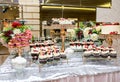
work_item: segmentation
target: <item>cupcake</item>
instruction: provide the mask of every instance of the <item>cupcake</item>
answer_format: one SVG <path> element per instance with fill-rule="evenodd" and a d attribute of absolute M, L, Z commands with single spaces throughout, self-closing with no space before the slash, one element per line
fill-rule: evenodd
<path fill-rule="evenodd" d="M 76 49 L 76 47 L 75 42 L 70 42 L 70 48 L 72 49 Z"/>
<path fill-rule="evenodd" d="M 53 53 L 48 53 L 47 56 L 47 61 L 50 62 L 54 60 L 54 58 L 52 54 Z"/>
<path fill-rule="evenodd" d="M 60 60 L 60 54 L 58 53 L 54 53 L 54 60 Z"/>
<path fill-rule="evenodd" d="M 109 54 L 110 57 L 115 58 L 117 57 L 117 52 L 115 51 L 111 51 Z"/>
<path fill-rule="evenodd" d="M 86 51 L 82 54 L 84 54 L 84 57 L 91 57 L 93 53 L 92 49 L 91 51 Z"/>
<path fill-rule="evenodd" d="M 83 47 L 81 45 L 77 45 L 76 49 L 77 47 L 77 51 L 83 51 Z"/>
<path fill-rule="evenodd" d="M 32 47 L 37 46 L 33 43 L 31 43 L 30 46 L 30 48 L 34 48 Z"/>
<path fill-rule="evenodd" d="M 93 56 L 96 57 L 100 57 L 100 51 L 97 51 L 97 50 L 93 52 Z"/>
<path fill-rule="evenodd" d="M 102 58 L 107 58 L 108 57 L 108 53 L 110 52 L 106 51 L 102 51 L 100 55 Z"/>
<path fill-rule="evenodd" d="M 66 59 L 67 57 L 64 52 L 61 52 L 60 54 L 62 59 Z"/>
<path fill-rule="evenodd" d="M 85 51 L 89 48 L 88 47 L 85 43 L 83 46 L 83 51 Z"/>
<path fill-rule="evenodd" d="M 39 63 L 44 64 L 48 63 L 47 62 L 47 56 L 45 55 L 39 55 Z"/>
<path fill-rule="evenodd" d="M 114 51 L 114 49 L 110 47 L 109 50 L 109 52 Z"/>
<path fill-rule="evenodd" d="M 32 59 L 33 61 L 37 61 L 38 60 L 39 52 L 34 52 L 36 51 L 32 52 L 31 53 Z"/>

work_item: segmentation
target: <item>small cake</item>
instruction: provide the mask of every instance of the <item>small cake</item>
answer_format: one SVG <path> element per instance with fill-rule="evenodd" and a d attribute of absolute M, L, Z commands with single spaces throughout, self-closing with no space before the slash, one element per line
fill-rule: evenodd
<path fill-rule="evenodd" d="M 39 59 L 47 59 L 47 55 L 39 55 Z"/>
<path fill-rule="evenodd" d="M 109 48 L 109 52 L 110 52 L 115 50 L 113 48 Z"/>
<path fill-rule="evenodd" d="M 111 51 L 109 54 L 110 57 L 115 58 L 117 57 L 117 52 L 115 51 Z"/>
<path fill-rule="evenodd" d="M 96 50 L 93 52 L 93 56 L 96 57 L 100 57 L 100 51 Z"/>
<path fill-rule="evenodd" d="M 39 48 L 37 47 L 33 47 L 32 49 L 31 47 L 31 52 L 35 53 L 33 52 L 39 52 Z"/>
<path fill-rule="evenodd" d="M 67 57 L 64 52 L 61 52 L 60 54 L 62 59 L 66 59 Z"/>
<path fill-rule="evenodd" d="M 75 42 L 70 42 L 70 48 L 74 50 L 75 48 L 76 50 L 76 46 Z"/>
<path fill-rule="evenodd" d="M 48 63 L 47 62 L 47 56 L 45 55 L 39 55 L 39 63 L 44 64 Z"/>
<path fill-rule="evenodd" d="M 54 58 L 52 54 L 53 53 L 48 53 L 47 56 L 47 61 L 50 62 L 54 60 Z"/>
<path fill-rule="evenodd" d="M 88 47 L 85 43 L 85 45 L 83 45 L 83 49 L 85 52 L 88 48 Z"/>
<path fill-rule="evenodd" d="M 32 60 L 34 61 L 38 60 L 39 52 L 37 51 L 33 51 L 32 53 L 31 51 Z"/>
<path fill-rule="evenodd" d="M 35 47 L 33 46 L 37 46 L 33 43 L 31 43 L 30 46 L 30 48 Z"/>
<path fill-rule="evenodd" d="M 83 47 L 81 45 L 77 45 L 77 47 L 76 47 L 78 51 L 83 51 Z"/>
<path fill-rule="evenodd" d="M 93 48 L 91 44 L 90 46 L 89 44 L 88 49 L 92 49 Z"/>
<path fill-rule="evenodd" d="M 54 53 L 54 60 L 60 60 L 60 53 Z"/>
<path fill-rule="evenodd" d="M 92 50 L 90 51 L 85 51 L 84 53 L 84 57 L 88 57 L 92 56 L 93 52 Z"/>
<path fill-rule="evenodd" d="M 75 50 L 76 49 L 76 45 L 74 45 L 70 46 L 71 49 Z"/>
<path fill-rule="evenodd" d="M 109 51 L 102 51 L 100 55 L 101 57 L 105 58 L 109 57 L 108 56 Z"/>

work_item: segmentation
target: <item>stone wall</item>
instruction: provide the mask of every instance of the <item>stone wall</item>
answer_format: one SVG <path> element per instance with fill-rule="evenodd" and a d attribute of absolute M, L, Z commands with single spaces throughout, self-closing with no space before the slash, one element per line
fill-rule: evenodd
<path fill-rule="evenodd" d="M 112 7 L 110 8 L 97 8 L 96 14 L 97 12 L 96 17 L 96 21 L 99 22 L 120 22 L 120 18 L 119 14 L 120 16 L 120 11 L 119 6 L 120 8 L 120 0 L 111 0 L 112 2 Z"/>
<path fill-rule="evenodd" d="M 20 19 L 22 19 L 26 21 L 25 24 L 30 26 L 34 29 L 32 31 L 34 36 L 37 37 L 38 37 L 39 33 L 40 23 L 40 6 L 39 8 L 40 5 L 39 0 L 19 0 L 20 7 L 19 12 Z"/>

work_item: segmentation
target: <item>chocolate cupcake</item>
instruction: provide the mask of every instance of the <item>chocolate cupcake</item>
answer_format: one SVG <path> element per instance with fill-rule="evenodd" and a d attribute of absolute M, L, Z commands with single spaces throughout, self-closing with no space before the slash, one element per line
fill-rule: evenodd
<path fill-rule="evenodd" d="M 48 63 L 47 62 L 47 56 L 45 55 L 39 55 L 39 63 L 44 64 Z"/>
<path fill-rule="evenodd" d="M 54 60 L 60 60 L 60 54 L 58 53 L 54 53 Z"/>
<path fill-rule="evenodd" d="M 112 58 L 116 58 L 117 56 L 117 52 L 115 51 L 111 51 L 109 54 L 110 57 Z"/>
<path fill-rule="evenodd" d="M 82 54 L 84 54 L 84 57 L 91 57 L 93 53 L 93 51 L 86 51 Z"/>
<path fill-rule="evenodd" d="M 33 61 L 37 61 L 38 60 L 39 52 L 31 52 L 32 59 Z"/>
<path fill-rule="evenodd" d="M 100 52 L 98 51 L 94 51 L 93 54 L 94 57 L 100 57 Z"/>
<path fill-rule="evenodd" d="M 64 54 L 66 53 L 60 53 L 62 59 L 66 59 L 68 57 Z"/>
<path fill-rule="evenodd" d="M 107 58 L 108 57 L 108 53 L 110 52 L 106 51 L 102 51 L 100 55 L 102 58 Z"/>
<path fill-rule="evenodd" d="M 53 55 L 49 53 L 48 55 L 47 53 L 47 62 L 50 62 L 54 60 L 54 59 Z"/>

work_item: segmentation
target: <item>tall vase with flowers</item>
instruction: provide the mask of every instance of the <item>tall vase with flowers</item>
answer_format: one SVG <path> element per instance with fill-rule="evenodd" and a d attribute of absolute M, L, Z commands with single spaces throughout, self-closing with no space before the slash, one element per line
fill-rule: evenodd
<path fill-rule="evenodd" d="M 18 57 L 13 58 L 12 61 L 13 67 L 16 69 L 20 69 L 24 68 L 24 67 L 26 64 L 26 59 L 22 57 L 22 55 L 24 48 L 28 47 L 29 46 L 29 42 L 32 38 L 31 26 L 30 28 L 30 26 L 22 25 L 19 21 L 15 21 L 10 25 L 12 26 L 4 28 L 2 32 L 0 34 L 1 43 L 3 43 L 3 45 L 9 48 L 10 52 L 10 54 L 14 54 L 12 53 L 15 52 L 14 55 L 15 53 Z"/>

